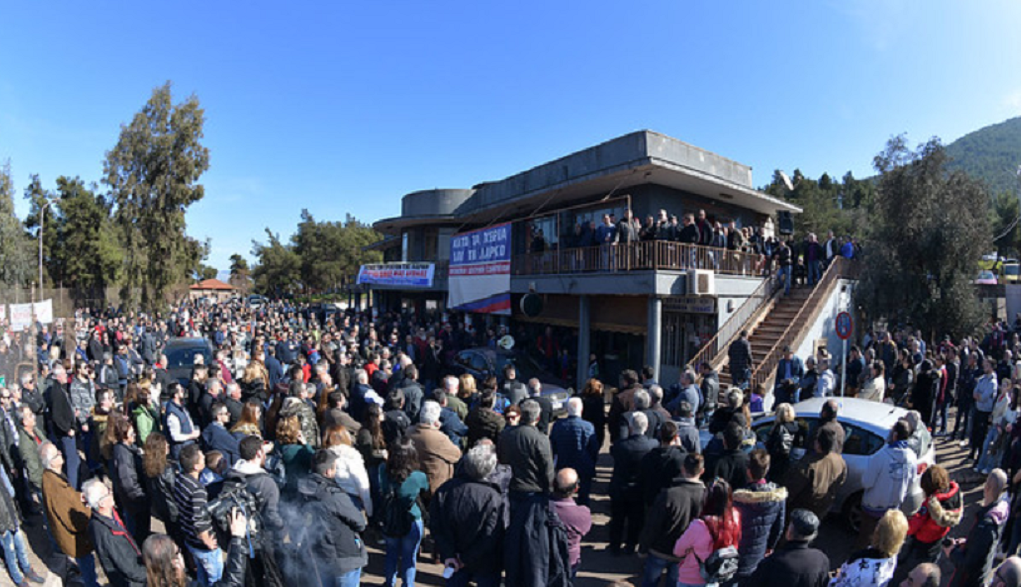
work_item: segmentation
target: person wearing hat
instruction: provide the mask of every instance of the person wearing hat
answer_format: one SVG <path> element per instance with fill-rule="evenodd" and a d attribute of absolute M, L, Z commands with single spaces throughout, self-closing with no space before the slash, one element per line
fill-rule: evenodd
<path fill-rule="evenodd" d="M 783 546 L 762 561 L 747 583 L 751 585 L 782 585 L 786 587 L 823 587 L 829 584 L 830 561 L 826 553 L 809 545 L 818 534 L 819 518 L 809 510 L 797 509 L 791 513 L 790 521 L 785 534 L 786 542 Z"/>

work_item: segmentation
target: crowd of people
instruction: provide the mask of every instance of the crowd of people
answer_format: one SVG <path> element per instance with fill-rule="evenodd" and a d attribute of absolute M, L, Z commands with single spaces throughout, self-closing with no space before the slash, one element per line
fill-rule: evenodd
<path fill-rule="evenodd" d="M 85 585 L 97 585 L 97 561 L 111 585 L 185 585 L 188 575 L 204 586 L 311 584 L 358 585 L 368 561 L 367 544 L 382 549 L 384 584 L 413 586 L 420 556 L 442 563 L 447 585 L 571 585 L 583 565 L 581 541 L 593 528 L 591 505 L 598 456 L 607 443 L 612 461 L 608 552 L 623 561 L 642 556 L 641 585 L 877 585 L 938 586 L 943 556 L 956 566 L 950 585 L 1021 585 L 1019 507 L 1010 507 L 1021 479 L 1017 426 L 1018 338 L 998 326 L 984 341 L 943 342 L 930 350 L 916 333 L 870 334 L 852 351 L 845 373 L 849 393 L 910 408 L 868 464 L 855 553 L 841 563 L 811 545 L 848 475 L 838 400 L 824 402 L 818 427 L 808 432 L 796 419 L 792 405 L 808 396 L 833 396 L 837 381 L 825 356 L 802 361 L 788 351 L 777 369 L 773 425 L 764 441 L 751 430 L 753 412 L 761 412 L 766 390 L 724 386 L 708 363 L 684 370 L 676 384 L 660 385 L 651 367 L 624 371 L 612 392 L 595 376 L 558 411 L 538 380 L 520 381 L 514 365 L 480 382 L 451 364 L 457 350 L 490 343 L 505 333 L 466 329 L 455 320 L 417 320 L 409 315 L 319 311 L 278 302 L 253 307 L 240 300 L 217 304 L 184 303 L 167 315 L 80 312 L 73 330 L 41 330 L 34 338 L 15 335 L 7 346 L 27 350 L 40 369 L 12 373 L 0 396 L 0 537 L 10 577 L 17 586 L 44 579 L 29 565 L 21 524 L 24 516 L 40 516 L 53 546 Z M 918 467 L 933 441 L 929 428 L 937 434 L 964 434 L 985 482 L 982 504 L 967 517 L 961 488 L 941 465 Z M 209 341 L 181 358 L 167 343 L 179 336 Z M 918 483 L 926 496 L 918 512 L 901 512 L 908 491 Z M 976 521 L 966 538 L 947 538 L 968 517 Z M 953 433 L 948 427 L 946 405 L 959 406 Z M 1006 559 L 994 571 L 998 550 Z M 700 429 L 713 437 L 704 447 Z"/>

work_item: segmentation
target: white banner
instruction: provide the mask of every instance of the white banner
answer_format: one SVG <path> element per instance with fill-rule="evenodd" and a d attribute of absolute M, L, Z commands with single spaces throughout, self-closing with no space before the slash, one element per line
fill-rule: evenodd
<path fill-rule="evenodd" d="M 32 303 L 25 304 L 10 304 L 11 322 L 11 327 L 13 331 L 18 332 L 26 329 L 30 327 L 32 322 Z"/>
<path fill-rule="evenodd" d="M 0 304 L 0 324 L 2 324 L 6 319 L 6 305 L 1 303 Z"/>
<path fill-rule="evenodd" d="M 14 331 L 21 331 L 31 327 L 33 318 L 33 303 L 27 303 L 25 304 L 11 304 L 10 309 L 11 329 Z M 43 324 L 49 324 L 53 323 L 52 299 L 34 303 L 35 320 Z"/>

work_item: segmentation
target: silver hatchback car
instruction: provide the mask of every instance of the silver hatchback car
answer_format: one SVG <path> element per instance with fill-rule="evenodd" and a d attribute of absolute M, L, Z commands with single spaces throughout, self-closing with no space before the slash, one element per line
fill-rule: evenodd
<path fill-rule="evenodd" d="M 889 404 L 854 398 L 835 398 L 841 405 L 837 418 L 844 428 L 845 434 L 843 456 L 848 468 L 847 480 L 838 494 L 832 511 L 839 513 L 856 532 L 859 527 L 861 516 L 861 502 L 863 493 L 862 478 L 871 457 L 883 447 L 895 423 L 907 414 L 907 410 Z M 827 398 L 812 398 L 794 405 L 795 416 L 802 433 L 798 435 L 792 453 L 792 461 L 798 461 L 810 447 L 805 446 L 806 439 L 811 438 L 820 421 L 820 411 Z M 758 448 L 763 448 L 774 423 L 774 416 L 770 414 L 754 421 L 752 428 L 756 435 Z M 901 508 L 905 515 L 911 516 L 921 505 L 924 495 L 917 480 L 910 490 Z M 919 474 L 936 462 L 934 445 L 931 441 L 929 446 L 918 460 Z"/>

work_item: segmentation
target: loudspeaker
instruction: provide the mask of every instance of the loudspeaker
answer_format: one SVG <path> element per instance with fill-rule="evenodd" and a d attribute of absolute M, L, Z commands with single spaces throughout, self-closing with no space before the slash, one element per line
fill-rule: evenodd
<path fill-rule="evenodd" d="M 778 232 L 782 235 L 789 235 L 793 234 L 794 230 L 793 215 L 788 211 L 778 211 Z"/>
<path fill-rule="evenodd" d="M 527 317 L 536 317 L 541 314 L 544 307 L 543 300 L 539 295 L 532 293 L 524 294 L 520 301 L 520 309 Z"/>

